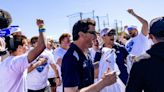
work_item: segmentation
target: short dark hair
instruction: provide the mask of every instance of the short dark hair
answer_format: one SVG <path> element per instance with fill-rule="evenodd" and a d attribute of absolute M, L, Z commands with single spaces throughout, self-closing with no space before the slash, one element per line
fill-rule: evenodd
<path fill-rule="evenodd" d="M 153 18 L 155 19 L 151 20 L 150 25 L 150 31 L 149 29 L 150 33 L 151 34 L 159 41 L 164 41 L 164 17 L 156 17 L 158 18 Z"/>
<path fill-rule="evenodd" d="M 6 28 L 11 24 L 12 20 L 11 16 L 8 12 L 1 9 L 0 10 L 0 29 Z"/>
<path fill-rule="evenodd" d="M 65 39 L 63 38 L 70 37 L 71 37 L 71 35 L 67 33 L 63 33 L 59 38 L 59 42 L 61 45 L 61 41 Z"/>
<path fill-rule="evenodd" d="M 96 24 L 96 22 L 90 18 L 86 18 L 88 19 L 83 19 L 78 21 L 74 24 L 72 32 L 73 40 L 74 41 L 78 40 L 79 36 L 78 34 L 79 32 L 83 32 L 86 33 L 89 29 L 89 25 L 91 25 L 95 26 Z"/>
<path fill-rule="evenodd" d="M 150 23 L 150 29 L 149 32 L 150 30 L 150 34 L 152 34 L 157 37 L 164 37 L 164 17 L 160 17 L 153 19 Z"/>
<path fill-rule="evenodd" d="M 36 43 L 37 41 L 38 43 L 38 36 L 33 36 L 30 41 L 30 42 L 32 45 Z"/>
<path fill-rule="evenodd" d="M 164 42 L 164 37 L 156 37 L 155 35 L 156 40 L 160 42 Z"/>
<path fill-rule="evenodd" d="M 13 35 L 5 37 L 6 46 L 8 51 L 11 52 L 17 51 L 16 50 L 20 44 L 22 47 L 24 43 L 23 42 L 24 39 L 27 39 L 27 37 L 23 35 L 16 35 L 12 36 Z"/>

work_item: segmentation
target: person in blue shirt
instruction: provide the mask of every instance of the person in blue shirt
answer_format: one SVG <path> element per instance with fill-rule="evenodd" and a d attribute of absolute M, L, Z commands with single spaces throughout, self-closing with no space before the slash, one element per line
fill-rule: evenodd
<path fill-rule="evenodd" d="M 94 82 L 94 69 L 91 61 L 88 57 L 88 55 L 86 51 L 88 50 L 88 48 L 92 46 L 92 41 L 94 37 L 95 33 L 95 21 L 89 18 L 87 19 L 80 20 L 75 23 L 73 27 L 73 33 L 72 31 L 73 41 L 74 41 L 70 46 L 70 47 L 64 56 L 62 62 L 61 70 L 62 74 L 63 86 L 63 91 L 66 92 L 78 92 L 76 91 L 83 92 L 98 92 L 103 88 L 116 82 L 116 74 L 114 73 L 110 73 L 109 70 L 102 76 L 102 79 L 95 83 Z"/>

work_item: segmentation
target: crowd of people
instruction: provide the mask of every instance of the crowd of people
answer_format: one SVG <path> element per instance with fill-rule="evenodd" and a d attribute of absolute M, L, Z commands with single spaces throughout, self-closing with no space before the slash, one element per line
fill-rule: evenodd
<path fill-rule="evenodd" d="M 122 32 L 116 35 L 116 30 L 111 28 L 105 28 L 98 33 L 95 28 L 96 24 L 95 20 L 90 18 L 79 20 L 75 23 L 72 29 L 72 34 L 64 33 L 59 37 L 58 44 L 54 42 L 53 38 L 46 36 L 45 35 L 46 30 L 44 20 L 40 19 L 37 19 L 36 22 L 38 29 L 39 36 L 33 36 L 30 40 L 25 36 L 19 26 L 12 26 L 12 16 L 7 11 L 0 9 L 0 92 L 144 92 L 164 92 L 163 81 L 164 73 L 162 72 L 163 68 L 164 54 L 163 56 L 164 48 L 164 17 L 159 17 L 154 19 L 149 23 L 143 18 L 139 15 L 132 10 L 134 9 L 128 9 L 127 12 L 133 16 L 142 24 L 141 31 L 138 31 L 137 27 L 133 25 L 125 26 L 125 30 L 128 32 Z"/>

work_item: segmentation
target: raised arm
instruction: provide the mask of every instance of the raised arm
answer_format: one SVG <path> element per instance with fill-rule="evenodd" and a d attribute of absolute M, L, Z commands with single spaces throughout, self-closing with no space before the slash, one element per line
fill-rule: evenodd
<path fill-rule="evenodd" d="M 132 15 L 139 20 L 142 24 L 142 28 L 141 33 L 142 31 L 143 35 L 147 36 L 148 34 L 148 24 L 147 20 L 144 19 L 140 16 L 136 14 L 133 10 L 134 9 L 128 9 L 128 11 L 127 9 L 128 13 Z"/>
<path fill-rule="evenodd" d="M 44 33 L 45 31 L 44 25 L 44 21 L 40 19 L 36 19 L 38 20 L 36 22 L 39 29 L 39 36 L 37 46 L 32 50 L 28 53 L 28 61 L 29 63 L 33 61 L 35 59 L 42 53 L 46 46 Z"/>

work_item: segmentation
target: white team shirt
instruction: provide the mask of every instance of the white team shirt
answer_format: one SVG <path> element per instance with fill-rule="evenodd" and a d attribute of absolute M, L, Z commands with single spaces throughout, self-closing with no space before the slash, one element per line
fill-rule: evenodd
<path fill-rule="evenodd" d="M 116 72 L 117 75 L 121 74 L 120 73 L 120 71 L 117 64 L 116 63 L 116 56 L 115 51 L 116 50 L 105 47 L 103 47 L 102 50 L 102 56 L 99 63 L 99 72 L 98 79 L 100 80 L 105 72 L 106 72 L 107 68 L 109 68 L 111 72 Z M 110 86 L 108 86 L 102 89 L 100 92 L 125 92 L 125 86 L 121 80 L 119 79 L 121 78 L 118 78 L 116 83 Z"/>
<path fill-rule="evenodd" d="M 49 66 L 50 64 L 54 64 L 53 61 L 53 57 L 51 53 L 45 50 L 45 51 L 42 52 L 40 56 L 38 56 L 38 58 L 41 57 L 47 58 L 49 60 L 44 64 L 42 65 L 37 67 L 37 68 L 33 70 L 29 73 L 27 75 L 27 88 L 33 90 L 39 90 L 45 88 L 47 85 L 48 87 L 48 81 L 47 83 L 48 77 Z M 38 59 L 36 59 L 31 63 L 33 63 L 37 62 L 36 60 Z"/>
<path fill-rule="evenodd" d="M 0 63 L 0 91 L 3 92 L 27 92 L 26 84 L 27 68 L 29 65 L 27 57 L 27 54 L 22 54 L 24 55 L 16 56 L 9 56 L 1 62 Z"/>
<path fill-rule="evenodd" d="M 133 55 L 136 56 L 138 56 L 146 52 L 146 50 L 150 49 L 151 45 L 150 43 L 152 43 L 150 39 L 148 39 L 148 36 L 143 35 L 142 31 L 141 33 L 137 35 L 137 36 L 130 39 L 126 42 L 125 46 L 128 52 Z"/>
<path fill-rule="evenodd" d="M 51 66 L 49 67 L 48 78 L 54 78 L 56 76 L 54 72 L 54 71 Z M 53 50 L 44 49 L 46 50 L 46 51 L 50 53 L 52 59 L 51 63 L 52 61 L 55 65 L 56 64 L 55 59 L 53 54 Z M 58 71 L 59 71 L 59 70 L 58 69 Z"/>

